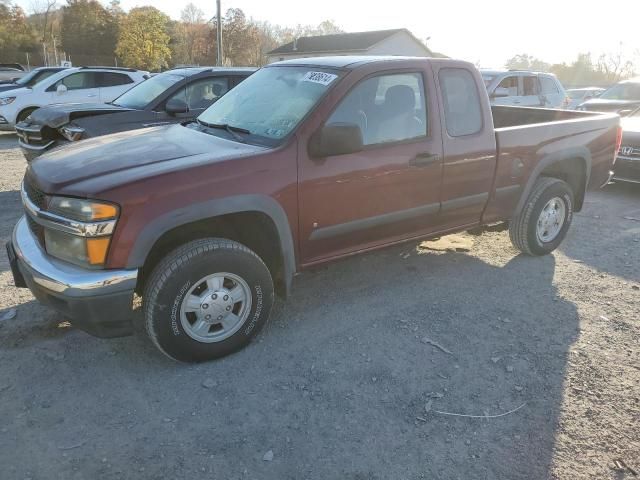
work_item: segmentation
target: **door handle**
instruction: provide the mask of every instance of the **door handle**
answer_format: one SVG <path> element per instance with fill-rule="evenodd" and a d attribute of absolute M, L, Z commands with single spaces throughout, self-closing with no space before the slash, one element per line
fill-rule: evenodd
<path fill-rule="evenodd" d="M 410 161 L 408 165 L 419 167 L 424 167 L 435 163 L 439 163 L 441 159 L 440 155 L 436 154 L 432 154 L 427 152 L 415 155 L 417 156 Z"/>
<path fill-rule="evenodd" d="M 97 97 L 97 94 L 87 94 L 87 97 Z"/>

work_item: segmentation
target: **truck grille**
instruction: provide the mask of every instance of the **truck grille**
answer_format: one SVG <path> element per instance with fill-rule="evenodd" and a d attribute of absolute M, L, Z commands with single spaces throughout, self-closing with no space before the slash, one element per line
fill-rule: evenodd
<path fill-rule="evenodd" d="M 636 147 L 627 145 L 622 145 L 619 151 L 619 155 L 624 157 L 631 158 L 639 158 L 640 160 L 640 147 Z"/>
<path fill-rule="evenodd" d="M 39 146 L 44 146 L 47 142 L 47 140 L 43 138 L 41 131 L 29 128 L 21 128 L 17 126 L 15 128 L 17 136 L 21 142 L 28 145 Z"/>
<path fill-rule="evenodd" d="M 25 178 L 24 184 L 24 188 L 28 198 L 34 205 L 43 210 L 46 206 L 46 198 L 45 194 L 35 187 L 27 180 Z"/>

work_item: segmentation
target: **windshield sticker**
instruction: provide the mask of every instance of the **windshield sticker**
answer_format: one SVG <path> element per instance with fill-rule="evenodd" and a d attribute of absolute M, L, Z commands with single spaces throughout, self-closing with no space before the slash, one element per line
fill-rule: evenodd
<path fill-rule="evenodd" d="M 305 74 L 302 80 L 303 81 L 311 82 L 320 84 L 326 86 L 330 84 L 334 80 L 337 78 L 337 75 L 323 72 L 318 72 L 310 71 Z"/>

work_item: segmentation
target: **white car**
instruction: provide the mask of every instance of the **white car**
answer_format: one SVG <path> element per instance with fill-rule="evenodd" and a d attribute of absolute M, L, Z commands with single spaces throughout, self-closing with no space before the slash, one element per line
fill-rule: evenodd
<path fill-rule="evenodd" d="M 593 98 L 599 97 L 606 89 L 597 87 L 588 87 L 584 88 L 568 89 L 567 93 L 570 99 L 570 102 L 567 108 L 570 109 L 576 109 L 577 106 L 584 102 Z"/>
<path fill-rule="evenodd" d="M 106 67 L 76 67 L 66 69 L 45 79 L 30 87 L 19 88 L 0 93 L 0 130 L 13 130 L 15 124 L 25 119 L 35 110 L 41 107 L 55 104 L 78 103 L 103 103 L 110 102 L 135 85 L 143 81 L 149 77 L 149 73 L 133 69 Z"/>
<path fill-rule="evenodd" d="M 569 98 L 564 88 L 554 74 L 514 70 L 492 70 L 480 69 L 492 105 L 503 105 L 529 107 L 558 108 L 566 108 L 569 103 Z"/>

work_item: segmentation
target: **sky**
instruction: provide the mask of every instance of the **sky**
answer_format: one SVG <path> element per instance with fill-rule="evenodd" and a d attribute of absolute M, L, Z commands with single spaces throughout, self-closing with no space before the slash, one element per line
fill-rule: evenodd
<path fill-rule="evenodd" d="M 347 32 L 406 27 L 421 40 L 430 37 L 428 45 L 431 49 L 453 57 L 474 62 L 484 67 L 502 67 L 506 60 L 517 54 L 526 53 L 550 63 L 570 62 L 581 52 L 592 52 L 594 56 L 622 49 L 628 57 L 636 53 L 635 62 L 640 68 L 640 31 L 636 23 L 640 15 L 640 0 L 612 0 L 606 3 L 571 0 L 532 0 L 522 2 L 499 0 L 394 0 L 390 2 L 351 0 L 222 0 L 222 10 L 239 7 L 251 18 L 285 26 L 294 26 L 298 24 L 317 24 L 326 19 L 332 20 Z M 171 0 L 120 0 L 125 11 L 135 6 L 152 5 L 177 19 L 181 10 L 188 2 Z M 209 18 L 215 14 L 215 0 L 192 0 Z M 27 11 L 34 0 L 17 0 Z"/>

